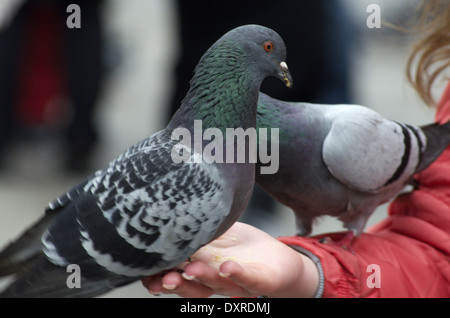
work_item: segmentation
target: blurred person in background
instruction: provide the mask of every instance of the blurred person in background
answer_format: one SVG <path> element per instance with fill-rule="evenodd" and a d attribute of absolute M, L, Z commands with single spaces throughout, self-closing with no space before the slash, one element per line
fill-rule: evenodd
<path fill-rule="evenodd" d="M 30 1 L 3 2 L 2 27 L 0 31 L 0 165 L 12 142 L 24 132 L 32 137 L 42 130 L 47 138 L 55 134 L 62 136 L 64 147 L 62 151 L 66 169 L 75 172 L 83 172 L 89 168 L 89 161 L 92 151 L 98 140 L 98 134 L 94 120 L 94 113 L 104 77 L 102 24 L 99 16 L 103 0 L 34 0 Z M 77 4 L 80 8 L 81 27 L 70 28 L 67 23 L 67 19 L 73 12 L 67 9 L 70 4 Z"/>

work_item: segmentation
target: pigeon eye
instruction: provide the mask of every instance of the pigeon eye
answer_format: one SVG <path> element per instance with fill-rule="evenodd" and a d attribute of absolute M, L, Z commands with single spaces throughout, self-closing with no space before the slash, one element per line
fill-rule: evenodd
<path fill-rule="evenodd" d="M 263 43 L 265 44 L 263 45 L 266 52 L 268 52 L 272 51 L 274 47 L 272 42 L 271 41 L 267 41 Z"/>

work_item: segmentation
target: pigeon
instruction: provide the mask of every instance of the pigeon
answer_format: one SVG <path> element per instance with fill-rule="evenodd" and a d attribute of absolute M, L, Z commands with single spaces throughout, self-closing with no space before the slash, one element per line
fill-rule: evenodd
<path fill-rule="evenodd" d="M 368 219 L 378 206 L 394 198 L 409 184 L 414 185 L 413 175 L 425 169 L 441 154 L 450 143 L 450 121 L 442 125 L 435 123 L 419 127 L 386 119 L 372 109 L 358 105 L 328 105 L 280 101 L 260 92 L 258 101 L 257 116 L 257 130 L 278 128 L 278 140 L 259 132 L 259 146 L 278 149 L 279 163 L 276 173 L 263 173 L 261 168 L 267 165 L 258 160 L 255 181 L 266 192 L 278 201 L 292 209 L 296 218 L 297 236 L 307 236 L 311 233 L 313 222 L 320 216 L 328 215 L 336 217 L 342 222 L 348 231 L 342 240 L 334 243 L 349 249 L 354 238 L 360 235 L 364 229 Z"/>
<path fill-rule="evenodd" d="M 202 246 L 224 233 L 239 217 L 248 203 L 254 184 L 255 163 L 226 161 L 208 161 L 211 156 L 203 149 L 212 142 L 202 138 L 199 143 L 187 142 L 180 133 L 201 134 L 209 129 L 224 131 L 229 128 L 255 129 L 258 92 L 262 81 L 269 76 L 279 77 L 289 88 L 293 81 L 285 61 L 286 49 L 283 40 L 274 30 L 258 25 L 245 25 L 229 31 L 213 44 L 201 58 L 194 71 L 189 90 L 180 107 L 164 129 L 132 146 L 101 170 L 97 171 L 48 205 L 43 217 L 0 252 L 0 277 L 16 273 L 15 280 L 1 293 L 0 297 L 95 297 L 148 276 L 176 267 Z M 245 151 L 248 147 L 216 138 L 215 149 L 228 145 L 234 151 Z M 230 149 L 223 149 L 224 155 Z"/>

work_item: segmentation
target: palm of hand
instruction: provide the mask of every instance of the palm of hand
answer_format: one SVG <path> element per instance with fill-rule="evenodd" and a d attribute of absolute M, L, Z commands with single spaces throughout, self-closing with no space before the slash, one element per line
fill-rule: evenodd
<path fill-rule="evenodd" d="M 207 297 L 213 294 L 218 294 L 228 296 L 241 296 L 246 297 L 264 295 L 272 295 L 283 296 L 284 291 L 289 291 L 291 286 L 297 284 L 302 274 L 303 260 L 299 253 L 275 239 L 266 233 L 249 225 L 237 222 L 223 235 L 197 251 L 191 258 L 191 262 L 185 263 L 180 265 L 184 272 L 171 271 L 162 276 L 152 276 L 143 280 L 144 285 L 153 293 L 175 293 L 183 297 Z"/>

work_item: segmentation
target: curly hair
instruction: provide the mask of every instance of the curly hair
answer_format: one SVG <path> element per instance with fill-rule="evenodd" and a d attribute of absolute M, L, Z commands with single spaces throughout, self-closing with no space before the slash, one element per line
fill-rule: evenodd
<path fill-rule="evenodd" d="M 433 106 L 436 104 L 431 92 L 432 87 L 438 77 L 446 68 L 450 66 L 450 3 L 446 0 L 424 0 L 418 9 L 418 23 L 417 28 L 421 35 L 420 39 L 416 42 L 408 59 L 407 64 L 407 76 L 408 80 L 413 86 L 420 96 L 428 105 Z"/>

